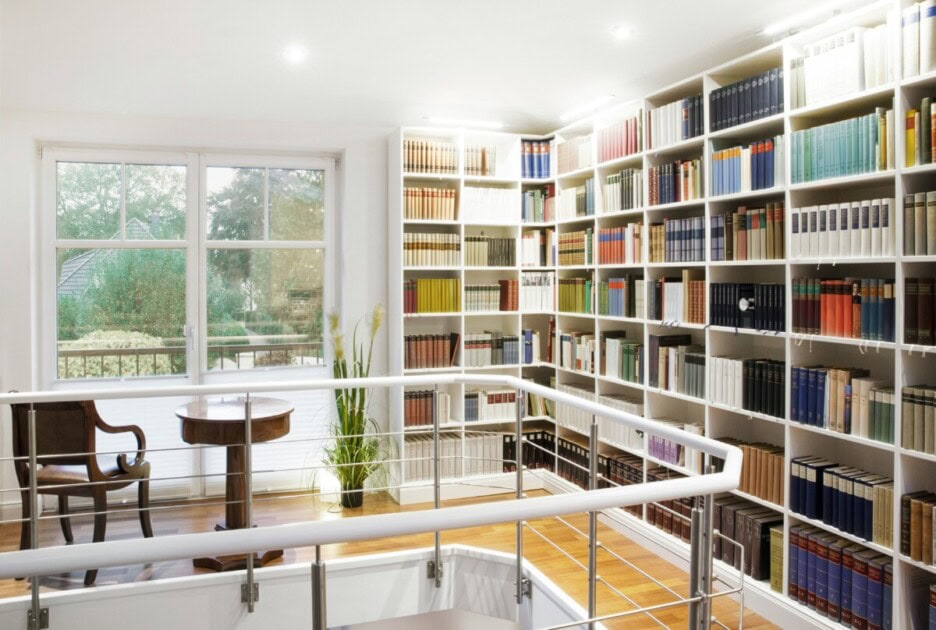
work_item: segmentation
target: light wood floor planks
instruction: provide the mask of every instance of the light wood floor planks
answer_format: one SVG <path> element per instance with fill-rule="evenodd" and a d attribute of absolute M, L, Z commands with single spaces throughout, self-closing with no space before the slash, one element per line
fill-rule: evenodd
<path fill-rule="evenodd" d="M 386 495 L 369 494 L 362 509 L 342 511 L 312 496 L 290 497 L 265 496 L 255 502 L 255 520 L 260 526 L 306 520 L 346 518 L 363 514 L 387 513 L 429 508 L 425 505 L 401 507 Z M 673 601 L 675 596 L 600 549 L 598 555 L 600 583 L 598 594 L 599 615 Z M 587 601 L 587 572 L 528 529 L 524 538 L 524 555 L 584 607 Z M 603 525 L 599 525 L 599 539 L 604 546 L 622 556 L 682 596 L 688 592 L 688 577 L 684 572 Z M 152 519 L 156 536 L 210 531 L 223 513 L 222 506 L 188 502 L 153 512 Z M 100 570 L 97 580 L 99 585 L 157 579 L 203 573 L 187 560 Z M 515 548 L 515 525 L 506 524 L 444 532 L 442 543 L 461 543 L 512 553 Z M 433 545 L 432 533 L 347 544 L 329 545 L 324 550 L 325 558 L 366 554 Z M 528 524 L 587 567 L 587 544 L 586 539 L 555 519 L 541 519 Z M 107 540 L 134 538 L 141 535 L 135 512 L 110 516 L 108 523 Z M 82 588 L 83 572 L 42 578 L 43 591 Z M 730 628 L 738 627 L 738 604 L 727 598 L 718 598 L 714 608 L 716 618 Z M 660 610 L 654 615 L 665 626 L 678 629 L 686 627 L 686 606 Z M 59 545 L 64 542 L 57 521 L 49 518 L 40 525 L 40 546 Z M 609 628 L 659 628 L 660 624 L 643 614 L 606 622 Z M 0 550 L 15 550 L 19 543 L 18 525 L 0 525 Z M 28 594 L 26 581 L 0 580 L 0 598 Z M 91 528 L 90 518 L 78 515 L 73 518 L 74 536 L 79 543 L 90 540 Z M 778 627 L 750 611 L 744 611 L 744 627 L 756 630 Z M 312 562 L 314 549 L 286 549 L 283 562 Z M 587 516 L 575 513 L 564 518 L 581 531 L 587 531 Z M 446 505 L 479 503 L 479 499 L 446 502 Z M 634 602 L 630 603 L 614 591 L 622 593 Z M 510 496 L 483 499 L 497 501 Z"/>

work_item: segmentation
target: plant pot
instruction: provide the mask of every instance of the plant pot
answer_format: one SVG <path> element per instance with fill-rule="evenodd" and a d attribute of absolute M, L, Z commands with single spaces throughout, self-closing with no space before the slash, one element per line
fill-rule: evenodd
<path fill-rule="evenodd" d="M 347 486 L 342 483 L 342 490 L 340 503 L 343 508 L 358 508 L 362 506 L 363 500 L 363 491 L 362 486 Z"/>

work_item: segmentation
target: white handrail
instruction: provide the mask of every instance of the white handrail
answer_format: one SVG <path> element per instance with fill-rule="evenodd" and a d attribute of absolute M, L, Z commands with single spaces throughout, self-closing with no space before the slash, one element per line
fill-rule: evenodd
<path fill-rule="evenodd" d="M 452 375 L 376 377 L 361 379 L 327 380 L 147 388 L 128 390 L 96 390 L 0 394 L 0 404 L 67 401 L 93 399 L 114 399 L 347 388 L 468 383 L 494 385 L 519 389 L 664 437 L 724 460 L 723 471 L 718 473 L 563 495 L 514 500 L 487 504 L 482 511 L 473 505 L 391 514 L 372 515 L 334 521 L 317 521 L 220 532 L 211 532 L 0 553 L 0 579 L 30 575 L 45 575 L 85 569 L 183 559 L 208 555 L 224 555 L 276 548 L 304 547 L 534 519 L 565 513 L 594 511 L 690 496 L 707 495 L 733 490 L 739 486 L 742 456 L 740 449 L 707 437 L 699 436 L 512 376 Z"/>

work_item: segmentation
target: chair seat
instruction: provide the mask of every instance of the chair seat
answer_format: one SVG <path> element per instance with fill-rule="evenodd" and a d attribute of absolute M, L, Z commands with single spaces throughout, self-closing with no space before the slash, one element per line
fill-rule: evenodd
<path fill-rule="evenodd" d="M 47 465 L 39 468 L 37 476 L 37 482 L 39 486 L 88 484 L 89 482 L 87 467 L 83 465 Z M 107 477 L 116 477 L 123 473 L 115 466 L 100 471 Z"/>

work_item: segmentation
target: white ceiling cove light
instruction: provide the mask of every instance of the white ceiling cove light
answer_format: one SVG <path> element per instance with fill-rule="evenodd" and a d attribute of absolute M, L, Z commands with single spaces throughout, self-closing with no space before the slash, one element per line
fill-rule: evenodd
<path fill-rule="evenodd" d="M 835 10 L 847 4 L 855 2 L 852 0 L 832 0 L 832 1 L 820 4 L 806 11 L 790 16 L 768 26 L 763 30 L 763 34 L 768 35 L 774 35 L 782 33 L 799 26 L 806 24 L 824 14 Z"/>
<path fill-rule="evenodd" d="M 293 65 L 298 65 L 304 62 L 308 57 L 308 51 L 306 47 L 296 42 L 285 47 L 283 51 L 283 57 L 286 62 Z"/>
<path fill-rule="evenodd" d="M 593 101 L 559 115 L 562 122 L 566 122 L 585 116 L 585 115 L 593 112 L 604 105 L 612 101 L 614 98 L 614 94 L 610 94 L 601 97 Z"/>
<path fill-rule="evenodd" d="M 504 123 L 496 121 L 470 120 L 442 117 L 429 117 L 426 119 L 430 124 L 442 126 L 461 127 L 479 129 L 490 129 L 495 130 L 504 128 Z"/>
<path fill-rule="evenodd" d="M 613 38 L 618 41 L 623 41 L 630 38 L 633 34 L 633 30 L 629 26 L 625 25 L 618 25 L 611 27 L 610 32 Z"/>

